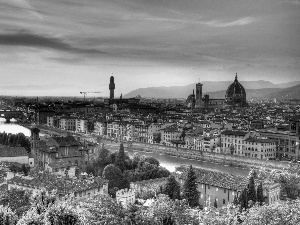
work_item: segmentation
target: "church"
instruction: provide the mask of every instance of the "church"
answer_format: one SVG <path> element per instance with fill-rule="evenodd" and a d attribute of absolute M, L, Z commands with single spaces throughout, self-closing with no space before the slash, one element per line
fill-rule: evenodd
<path fill-rule="evenodd" d="M 235 108 L 248 107 L 248 104 L 246 100 L 246 92 L 243 86 L 239 83 L 238 79 L 237 74 L 236 74 L 234 82 L 228 87 L 225 95 L 225 99 L 210 99 L 208 93 L 203 96 L 202 91 L 203 84 L 199 83 L 196 84 L 196 96 L 193 89 L 193 94 L 192 94 L 188 97 L 187 102 L 191 103 L 191 108 L 194 109 L 200 109 L 231 108 Z"/>

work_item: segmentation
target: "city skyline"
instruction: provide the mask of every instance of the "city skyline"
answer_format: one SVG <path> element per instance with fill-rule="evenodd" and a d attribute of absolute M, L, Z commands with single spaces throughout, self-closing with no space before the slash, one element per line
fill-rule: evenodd
<path fill-rule="evenodd" d="M 225 2 L 188 0 L 183 2 L 166 0 L 160 1 L 124 0 L 120 1 L 102 1 L 78 0 L 72 1 L 2 0 L 2 11 L 0 18 L 0 48 L 1 86 L 16 87 L 13 93 L 29 95 L 79 95 L 78 91 L 101 91 L 103 96 L 108 96 L 108 80 L 112 74 L 116 80 L 116 95 L 123 94 L 138 88 L 157 86 L 180 86 L 202 81 L 233 80 L 237 71 L 240 81 L 264 80 L 279 83 L 298 81 L 300 68 L 299 57 L 299 13 L 300 1 L 293 0 L 239 1 L 230 0 Z M 2 89 L 2 95 L 6 95 L 8 90 Z M 32 85 L 30 89 L 19 88 Z"/>

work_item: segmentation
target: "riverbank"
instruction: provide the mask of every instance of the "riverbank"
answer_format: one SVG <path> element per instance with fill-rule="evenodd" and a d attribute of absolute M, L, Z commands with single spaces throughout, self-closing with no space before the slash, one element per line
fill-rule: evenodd
<path fill-rule="evenodd" d="M 237 168 L 250 169 L 255 168 L 253 169 L 258 169 L 262 167 L 269 169 L 277 169 L 281 170 L 288 167 L 290 164 L 285 162 L 269 161 L 240 157 L 231 155 L 211 153 L 206 152 L 192 151 L 184 149 L 178 149 L 171 147 L 167 147 L 159 145 L 145 144 L 138 143 L 132 142 L 129 147 L 133 150 L 148 152 L 182 158 L 195 160 L 204 162 L 208 161 L 209 162 Z"/>
<path fill-rule="evenodd" d="M 166 155 L 168 156 L 181 158 L 195 160 L 203 162 L 209 162 L 237 168 L 242 168 L 246 169 L 259 168 L 263 167 L 269 169 L 279 169 L 281 170 L 288 167 L 289 163 L 285 162 L 275 161 L 269 161 L 252 158 L 236 156 L 233 155 L 216 153 L 199 151 L 160 145 L 158 144 L 152 144 L 136 142 L 129 142 L 124 144 L 130 149 L 135 150 L 143 152 L 149 152 Z M 64 136 L 71 132 L 61 130 L 56 128 L 51 128 L 45 125 L 38 125 L 39 129 L 44 133 L 51 134 L 62 135 Z M 85 135 L 77 133 L 73 135 L 79 136 L 81 138 L 86 138 Z M 99 136 L 95 135 L 89 135 L 95 138 L 96 143 Z M 112 140 L 102 138 L 102 140 L 109 143 Z"/>

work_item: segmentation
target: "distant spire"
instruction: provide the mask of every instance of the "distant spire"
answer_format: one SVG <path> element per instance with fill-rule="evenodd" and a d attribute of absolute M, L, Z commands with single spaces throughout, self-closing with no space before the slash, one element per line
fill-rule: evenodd
<path fill-rule="evenodd" d="M 237 74 L 236 72 L 235 80 L 238 80 L 237 75 Z"/>

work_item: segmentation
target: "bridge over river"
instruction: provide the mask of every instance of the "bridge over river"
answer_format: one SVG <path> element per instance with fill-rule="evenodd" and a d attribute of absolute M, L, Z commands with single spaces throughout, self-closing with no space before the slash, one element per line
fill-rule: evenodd
<path fill-rule="evenodd" d="M 0 117 L 5 118 L 6 120 L 6 122 L 10 122 L 10 120 L 14 118 L 15 119 L 21 119 L 25 116 L 24 115 L 23 111 L 11 110 L 4 109 L 0 109 Z"/>

